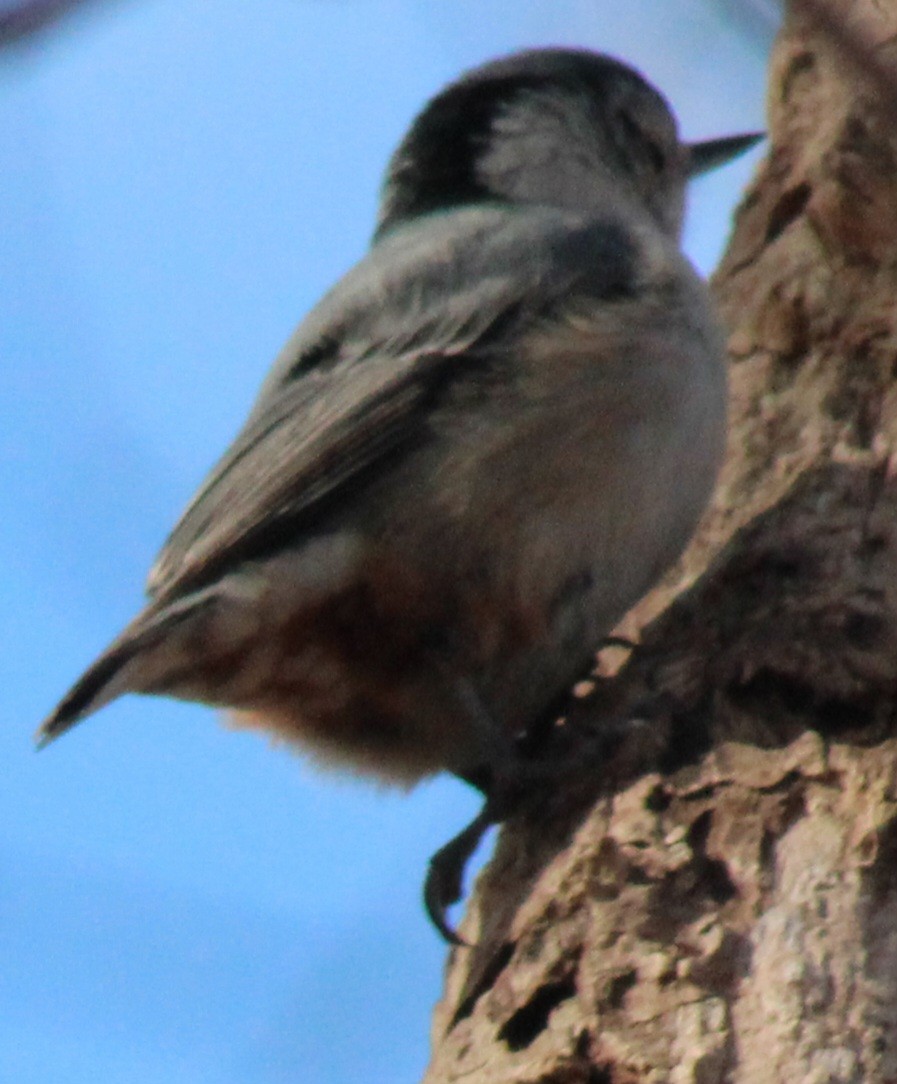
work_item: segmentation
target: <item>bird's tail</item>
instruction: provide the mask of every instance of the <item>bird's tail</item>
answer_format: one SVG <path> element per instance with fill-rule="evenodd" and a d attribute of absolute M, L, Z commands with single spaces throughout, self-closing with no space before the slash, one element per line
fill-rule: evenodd
<path fill-rule="evenodd" d="M 34 741 L 41 749 L 82 720 L 116 698 L 128 692 L 168 692 L 178 696 L 178 683 L 192 670 L 191 659 L 218 601 L 213 592 L 206 589 L 164 606 L 150 605 L 133 621 L 81 677 L 36 732 Z"/>

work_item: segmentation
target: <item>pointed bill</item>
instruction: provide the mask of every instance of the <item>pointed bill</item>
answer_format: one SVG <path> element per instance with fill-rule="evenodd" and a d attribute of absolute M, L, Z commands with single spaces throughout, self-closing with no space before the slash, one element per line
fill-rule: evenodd
<path fill-rule="evenodd" d="M 692 143 L 688 145 L 689 159 L 688 176 L 695 176 L 727 163 L 754 146 L 767 136 L 765 132 L 753 132 Z"/>

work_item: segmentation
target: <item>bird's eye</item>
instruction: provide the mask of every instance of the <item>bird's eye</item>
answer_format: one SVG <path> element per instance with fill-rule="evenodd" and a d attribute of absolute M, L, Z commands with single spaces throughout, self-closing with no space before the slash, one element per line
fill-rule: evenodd
<path fill-rule="evenodd" d="M 625 138 L 626 144 L 635 148 L 637 154 L 645 160 L 654 172 L 659 174 L 664 171 L 666 164 L 665 154 L 653 136 L 640 125 L 626 111 L 621 111 L 618 115 L 619 122 Z"/>
<path fill-rule="evenodd" d="M 647 153 L 648 159 L 652 167 L 658 174 L 663 172 L 666 164 L 666 160 L 662 151 L 655 142 L 650 139 L 645 139 L 645 149 Z"/>

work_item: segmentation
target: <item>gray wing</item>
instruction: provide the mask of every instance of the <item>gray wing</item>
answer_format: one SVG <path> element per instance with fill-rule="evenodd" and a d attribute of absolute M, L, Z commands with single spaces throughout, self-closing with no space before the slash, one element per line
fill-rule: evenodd
<path fill-rule="evenodd" d="M 479 209 L 446 215 L 405 228 L 384 239 L 312 311 L 278 359 L 242 432 L 204 483 L 165 544 L 149 577 L 148 590 L 154 598 L 167 597 L 210 580 L 227 564 L 263 552 L 302 532 L 326 502 L 349 484 L 360 480 L 385 457 L 399 454 L 425 433 L 429 406 L 444 387 L 491 352 L 511 353 L 518 334 L 574 292 L 600 299 L 631 285 L 631 267 L 620 259 L 618 229 L 609 248 L 607 231 L 555 212 Z"/>

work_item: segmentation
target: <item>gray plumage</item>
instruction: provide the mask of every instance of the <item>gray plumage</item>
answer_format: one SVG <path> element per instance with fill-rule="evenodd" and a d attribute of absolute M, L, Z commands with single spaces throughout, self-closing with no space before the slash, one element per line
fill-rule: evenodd
<path fill-rule="evenodd" d="M 710 494 L 724 446 L 726 386 L 722 344 L 706 289 L 678 249 L 687 176 L 745 149 L 754 135 L 689 146 L 680 141 L 667 103 L 636 72 L 612 59 L 576 50 L 537 50 L 478 68 L 438 95 L 422 112 L 389 164 L 373 248 L 309 314 L 276 362 L 244 427 L 175 527 L 149 576 L 150 603 L 67 696 L 39 732 L 45 742 L 124 691 L 160 692 L 233 708 L 239 720 L 297 742 L 323 758 L 406 783 L 441 768 L 499 789 L 514 774 L 514 739 L 586 668 L 601 640 L 682 551 Z"/>

